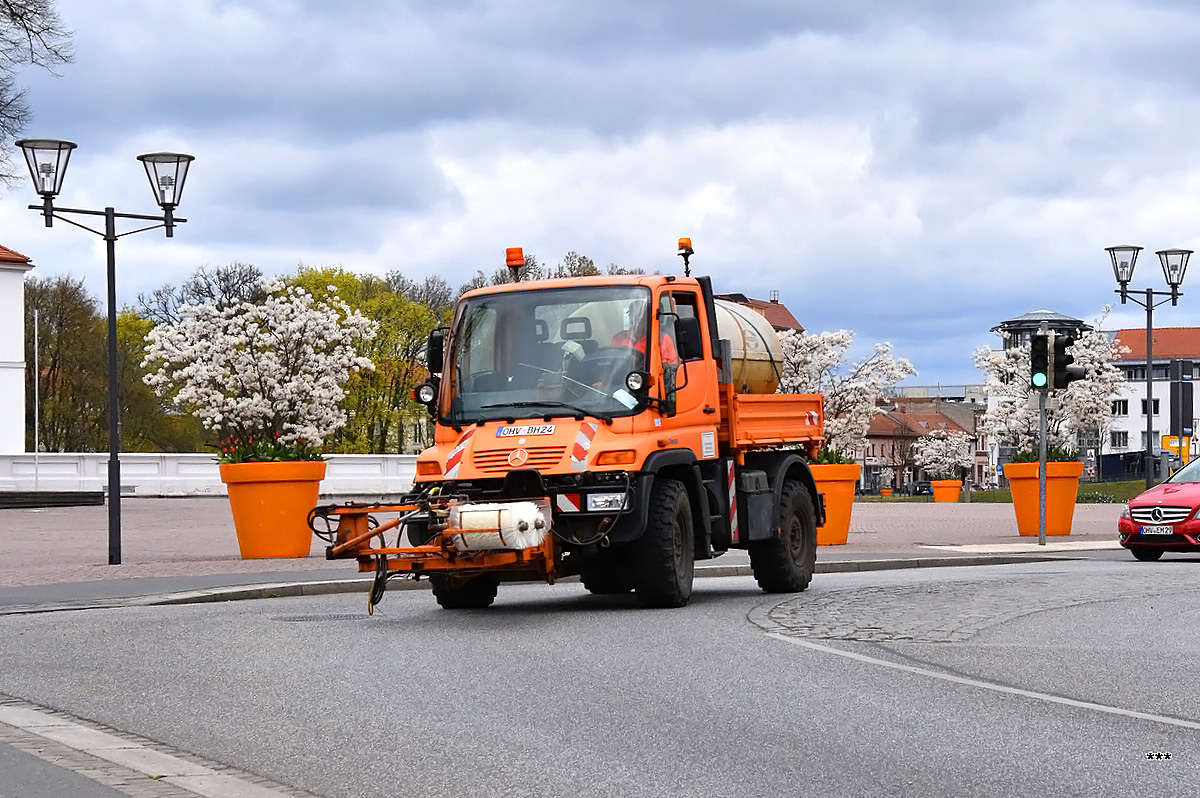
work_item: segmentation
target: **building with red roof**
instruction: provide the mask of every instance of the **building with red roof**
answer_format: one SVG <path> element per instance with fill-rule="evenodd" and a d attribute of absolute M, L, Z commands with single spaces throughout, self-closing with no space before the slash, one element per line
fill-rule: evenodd
<path fill-rule="evenodd" d="M 911 489 L 913 483 L 930 479 L 914 462 L 914 448 L 921 438 L 939 431 L 968 433 L 973 439 L 972 450 L 974 461 L 971 477 L 972 483 L 983 483 L 987 462 L 987 455 L 977 430 L 977 419 L 984 409 L 982 405 L 974 403 L 944 402 L 938 398 L 890 399 L 881 412 L 872 418 L 868 428 L 866 450 L 857 458 L 863 467 L 862 484 L 868 492 L 887 487 L 903 490 Z M 892 485 L 883 484 L 882 469 L 886 467 L 891 468 L 895 473 Z"/>
<path fill-rule="evenodd" d="M 771 300 L 763 300 L 750 298 L 740 293 L 719 294 L 714 295 L 716 299 L 720 299 L 751 308 L 767 319 L 776 332 L 793 331 L 802 333 L 806 330 L 795 318 L 791 312 L 778 300 L 778 292 L 773 291 Z"/>

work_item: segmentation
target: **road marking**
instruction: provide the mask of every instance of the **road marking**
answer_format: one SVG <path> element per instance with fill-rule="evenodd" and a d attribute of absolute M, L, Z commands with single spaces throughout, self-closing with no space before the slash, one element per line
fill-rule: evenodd
<path fill-rule="evenodd" d="M 794 645 L 860 662 L 967 686 L 1073 707 L 1195 730 L 1200 730 L 1200 723 L 1181 719 L 1147 713 L 1067 698 L 954 675 L 919 667 L 901 664 L 794 638 L 775 632 L 769 632 L 766 636 Z"/>
<path fill-rule="evenodd" d="M 983 544 L 942 545 L 920 544 L 922 548 L 980 554 L 1058 551 L 1106 550 L 1122 548 L 1117 540 L 1106 540 L 1104 541 L 1048 541 L 1045 546 L 1031 543 Z"/>
<path fill-rule="evenodd" d="M 33 709 L 15 706 L 0 705 L 0 723 L 57 743 L 66 747 L 111 763 L 148 777 L 148 783 L 139 786 L 138 795 L 150 795 L 156 792 L 155 787 L 169 785 L 206 798 L 278 798 L 289 795 L 153 749 L 136 742 Z M 69 763 L 48 759 L 60 766 L 88 776 L 88 771 L 70 767 Z"/>

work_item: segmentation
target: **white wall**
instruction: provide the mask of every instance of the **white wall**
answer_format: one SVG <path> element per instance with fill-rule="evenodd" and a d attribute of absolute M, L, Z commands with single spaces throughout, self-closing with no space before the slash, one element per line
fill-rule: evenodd
<path fill-rule="evenodd" d="M 0 454 L 17 454 L 25 451 L 25 375 L 24 352 L 24 275 L 31 267 L 27 265 L 5 263 L 0 265 L 0 420 Z"/>
<path fill-rule="evenodd" d="M 209 454 L 122 453 L 120 457 L 122 496 L 189 496 L 226 494 L 215 457 Z M 99 491 L 107 488 L 108 453 L 29 453 L 14 455 L 0 454 L 0 491 Z M 409 491 L 415 475 L 415 455 L 329 455 L 326 477 L 319 488 L 322 495 L 393 496 Z"/>

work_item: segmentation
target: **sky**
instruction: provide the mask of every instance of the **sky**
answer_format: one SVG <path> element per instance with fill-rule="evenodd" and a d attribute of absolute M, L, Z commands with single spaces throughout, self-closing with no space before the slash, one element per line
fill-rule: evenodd
<path fill-rule="evenodd" d="M 1146 247 L 1130 288 L 1166 290 L 1155 249 L 1200 249 L 1200 5 L 1188 0 L 842 0 L 604 0 L 411 0 L 326 2 L 322 0 L 57 0 L 63 24 L 74 32 L 75 60 L 53 74 L 22 72 L 34 117 L 25 134 L 77 142 L 58 202 L 69 207 L 157 213 L 138 154 L 172 150 L 195 155 L 177 214 L 188 219 L 169 241 L 156 231 L 130 235 L 117 242 L 118 303 L 184 280 L 199 267 L 249 262 L 269 274 L 293 272 L 299 263 L 373 274 L 440 275 L 454 285 L 503 267 L 505 248 L 519 246 L 551 265 L 573 250 L 604 264 L 681 274 L 677 238 L 693 239 L 692 273 L 711 275 L 717 291 L 767 298 L 773 289 L 808 331 L 853 330 L 856 359 L 886 340 L 920 372 L 907 385 L 982 383 L 970 355 L 979 346 L 999 347 L 994 325 L 1042 307 L 1089 321 L 1114 302 L 1105 329 L 1145 328 L 1146 311 L 1120 302 L 1105 247 L 1123 243 Z M 33 258 L 38 276 L 71 274 L 101 300 L 105 293 L 104 243 L 60 221 L 50 230 L 28 205 L 38 200 L 28 181 L 0 192 L 0 243 Z M 1154 326 L 1200 326 L 1200 276 L 1193 276 L 1178 304 L 1157 309 Z"/>

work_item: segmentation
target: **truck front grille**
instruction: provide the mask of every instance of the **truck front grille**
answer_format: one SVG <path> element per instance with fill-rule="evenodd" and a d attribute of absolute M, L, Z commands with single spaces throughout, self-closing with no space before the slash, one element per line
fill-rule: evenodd
<path fill-rule="evenodd" d="M 503 473 L 517 469 L 532 469 L 539 470 L 557 465 L 564 455 L 565 446 L 551 446 L 547 447 L 523 447 L 528 456 L 525 462 L 519 466 L 511 464 L 509 457 L 513 450 L 496 450 L 484 452 L 476 452 L 473 456 L 473 463 L 476 468 L 486 473 Z"/>

